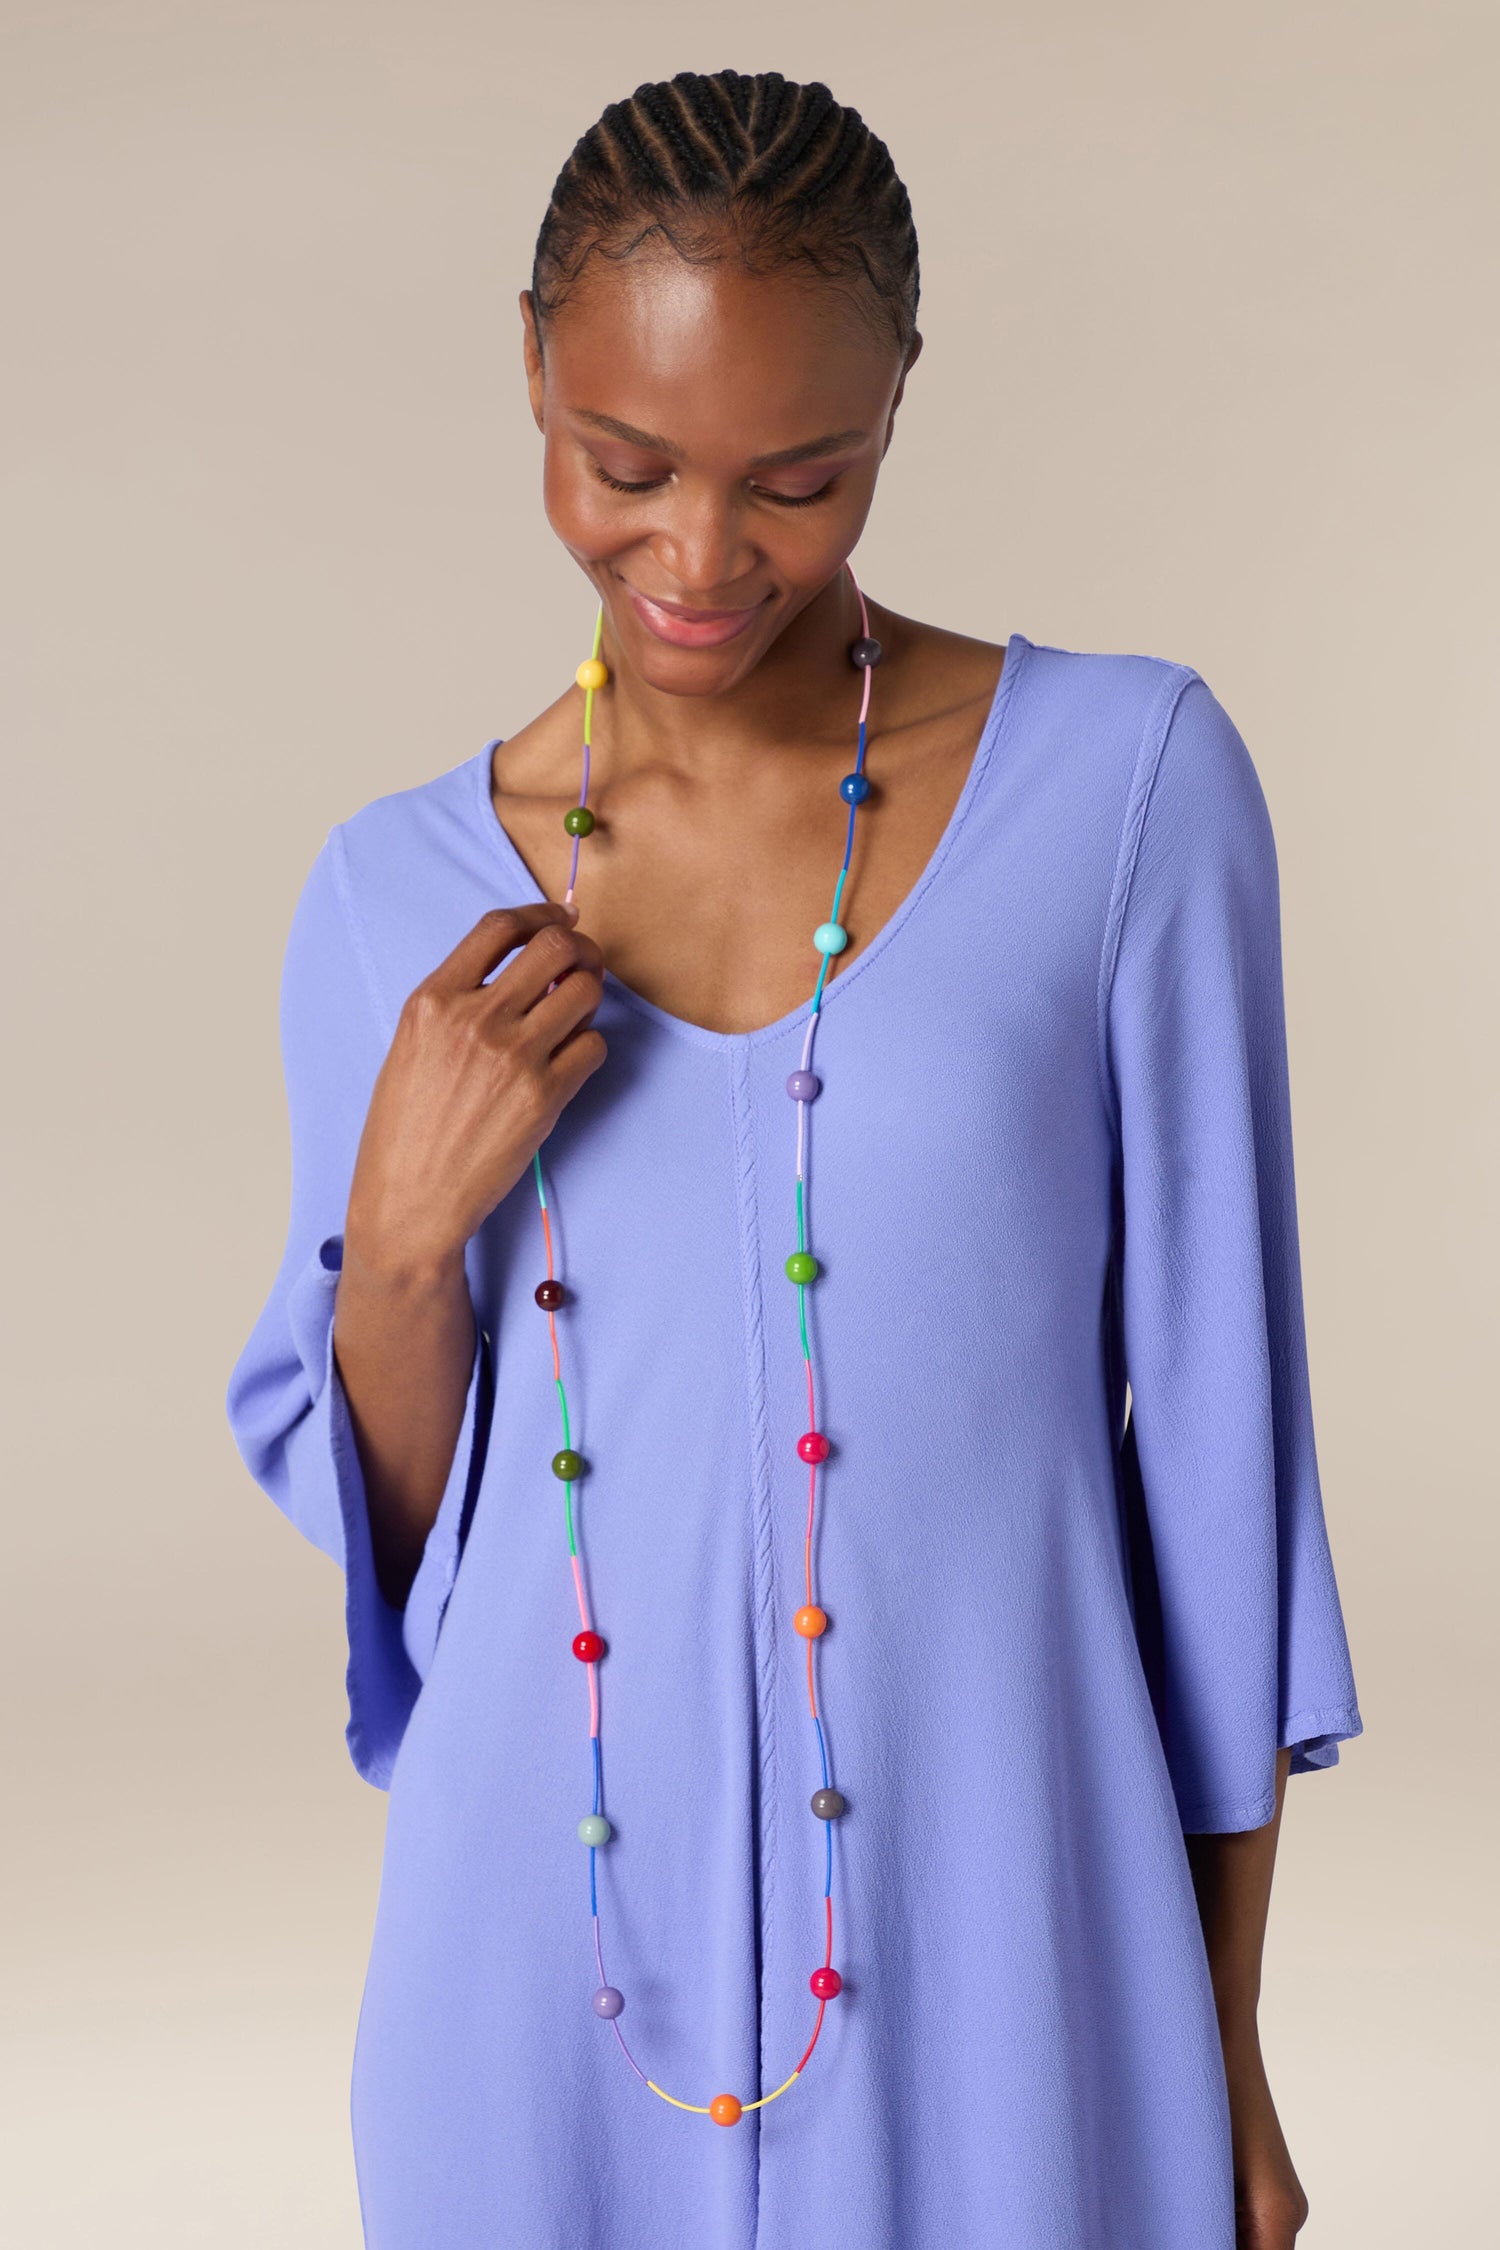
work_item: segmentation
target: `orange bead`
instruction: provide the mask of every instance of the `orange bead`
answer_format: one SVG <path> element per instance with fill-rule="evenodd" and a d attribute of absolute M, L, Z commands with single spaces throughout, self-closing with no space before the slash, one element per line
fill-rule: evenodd
<path fill-rule="evenodd" d="M 825 1610 L 815 1605 L 809 1605 L 799 1609 L 794 1616 L 794 1627 L 798 1634 L 807 1638 L 813 1638 L 822 1634 L 827 1627 L 828 1619 Z"/>
<path fill-rule="evenodd" d="M 715 2096 L 709 2106 L 710 2114 L 714 2122 L 722 2126 L 731 2126 L 740 2120 L 742 2113 L 742 2105 L 737 2097 L 728 2092 Z"/>

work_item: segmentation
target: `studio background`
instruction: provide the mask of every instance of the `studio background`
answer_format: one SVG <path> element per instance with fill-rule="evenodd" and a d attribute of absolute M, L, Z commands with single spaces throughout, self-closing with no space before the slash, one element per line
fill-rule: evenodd
<path fill-rule="evenodd" d="M 544 525 L 515 303 L 553 177 L 580 131 L 641 79 L 727 65 L 826 79 L 884 135 L 912 195 L 922 251 L 924 338 L 859 562 L 877 599 L 976 633 L 1185 659 L 1202 671 L 1251 746 L 1278 834 L 1304 1287 L 1324 1498 L 1367 1732 L 1331 1771 L 1290 1781 L 1267 1949 L 1263 2040 L 1318 2250 L 1478 2242 L 1494 2210 L 1479 2154 L 1496 2106 L 1484 1990 L 1494 1964 L 1495 1047 L 1497 182 L 1492 129 L 1500 17 L 1450 0 L 808 6 L 371 4 L 4 3 L 3 31 L 5 823 L 6 2043 L 0 2223 L 26 2250 L 356 2250 L 347 2084 L 386 1808 L 346 1759 L 341 1582 L 248 1479 L 224 1422 L 223 1389 L 280 1257 L 288 1182 L 276 991 L 293 900 L 329 826 L 380 793 L 431 778 L 528 719 L 566 684 L 593 618 L 587 589 Z"/>

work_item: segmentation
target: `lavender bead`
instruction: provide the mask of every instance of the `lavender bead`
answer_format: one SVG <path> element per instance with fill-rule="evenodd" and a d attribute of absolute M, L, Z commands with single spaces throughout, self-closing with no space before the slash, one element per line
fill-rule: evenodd
<path fill-rule="evenodd" d="M 625 2003 L 623 1994 L 616 1988 L 606 1985 L 597 1988 L 592 1997 L 592 2005 L 596 2014 L 604 2019 L 615 2019 L 622 2011 Z"/>
<path fill-rule="evenodd" d="M 795 1100 L 801 1102 L 811 1102 L 821 1090 L 821 1080 L 814 1071 L 798 1069 L 793 1071 L 786 1080 L 786 1092 Z"/>

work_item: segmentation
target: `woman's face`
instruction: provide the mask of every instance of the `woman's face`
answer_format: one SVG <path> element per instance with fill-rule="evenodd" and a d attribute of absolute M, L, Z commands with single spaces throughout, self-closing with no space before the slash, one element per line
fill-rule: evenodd
<path fill-rule="evenodd" d="M 851 303 L 845 290 L 796 271 L 751 276 L 733 255 L 694 265 L 667 248 L 614 265 L 598 258 L 546 329 L 544 359 L 538 349 L 529 293 L 522 294 L 529 395 L 545 441 L 544 494 L 549 523 L 598 589 L 615 651 L 646 683 L 669 694 L 713 695 L 737 684 L 840 570 L 863 529 L 905 377 L 899 348 Z"/>

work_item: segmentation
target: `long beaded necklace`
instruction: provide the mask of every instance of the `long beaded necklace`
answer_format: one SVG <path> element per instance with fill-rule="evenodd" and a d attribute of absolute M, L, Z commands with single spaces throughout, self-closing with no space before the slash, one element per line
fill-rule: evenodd
<path fill-rule="evenodd" d="M 583 1629 L 572 1640 L 573 1655 L 588 1668 L 593 1804 L 576 1828 L 589 1853 L 591 1918 L 599 1984 L 591 1996 L 595 2014 L 612 2025 L 622 2053 L 645 2085 L 672 2105 L 729 2126 L 783 2094 L 798 2078 L 816 2046 L 827 2002 L 842 1989 L 842 1977 L 832 1965 L 832 1825 L 847 1809 L 842 1794 L 831 1785 L 826 1743 L 817 1703 L 813 1651 L 829 1617 L 813 1598 L 812 1543 L 819 1468 L 830 1452 L 829 1440 L 817 1427 L 814 1371 L 806 1318 L 806 1291 L 820 1269 L 807 1244 L 805 1185 L 810 1106 L 822 1084 L 810 1065 L 829 965 L 848 943 L 838 915 L 853 850 L 856 811 L 870 793 L 864 766 L 873 671 L 884 651 L 870 633 L 867 605 L 851 569 L 849 574 L 859 605 L 863 633 L 850 647 L 850 659 L 863 676 L 855 767 L 838 784 L 849 811 L 845 849 L 829 919 L 815 930 L 812 943 L 822 959 L 810 1005 L 800 1063 L 785 1082 L 797 1116 L 795 1187 L 796 1249 L 785 1259 L 785 1274 L 796 1286 L 801 1350 L 805 1368 L 808 1425 L 795 1450 L 810 1472 L 804 1558 L 806 1600 L 793 1617 L 794 1630 L 806 1642 L 807 1686 L 822 1780 L 810 1799 L 812 1814 L 825 1824 L 825 1955 L 808 1980 L 819 2006 L 811 2038 L 794 2070 L 773 2093 L 743 2103 L 734 2093 L 722 2092 L 705 2104 L 682 2101 L 668 2093 L 640 2068 L 619 2027 L 625 1995 L 605 1978 L 598 1909 L 597 1854 L 613 1832 L 602 1808 L 598 1666 L 608 1646 L 591 1622 L 573 1514 L 573 1487 L 587 1465 L 573 1447 L 555 1315 L 568 1296 L 555 1271 L 549 1208 L 538 1149 L 533 1164 L 547 1255 L 547 1277 L 535 1290 L 535 1300 L 547 1313 L 563 1443 L 552 1459 L 552 1471 L 565 1485 L 568 1550 Z M 590 656 L 577 668 L 576 681 L 585 693 L 580 801 L 563 816 L 573 844 L 566 903 L 575 897 L 581 840 L 593 831 L 596 819 L 588 803 L 594 696 L 610 678 L 600 654 L 604 622 L 600 605 Z"/>

